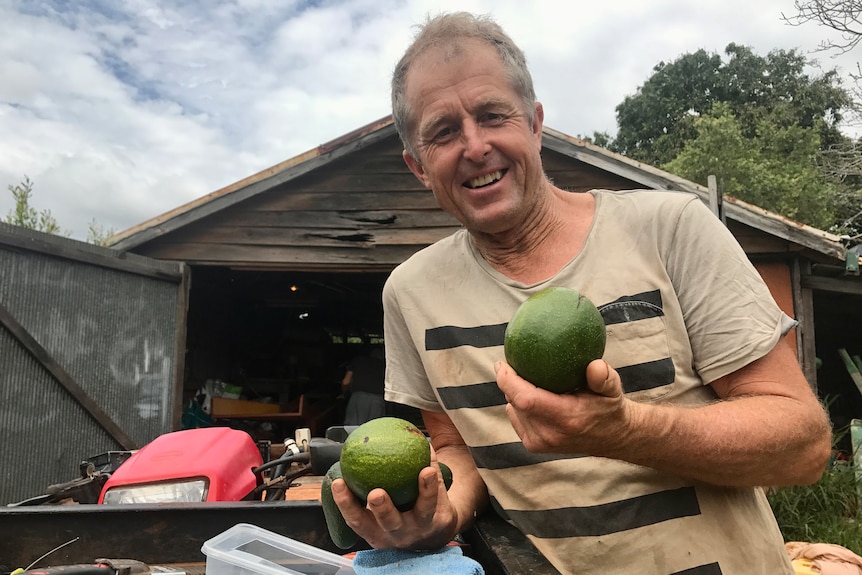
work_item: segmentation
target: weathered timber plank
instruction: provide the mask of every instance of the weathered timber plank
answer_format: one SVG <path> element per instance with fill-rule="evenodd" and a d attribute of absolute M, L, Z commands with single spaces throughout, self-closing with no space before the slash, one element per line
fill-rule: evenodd
<path fill-rule="evenodd" d="M 0 249 L 13 249 L 30 251 L 91 265 L 177 283 L 181 282 L 182 274 L 177 265 L 154 261 L 147 261 L 134 254 L 130 254 L 107 248 L 74 242 L 65 238 L 41 237 L 46 235 L 22 228 L 21 233 L 4 234 L 0 241 Z"/>
<path fill-rule="evenodd" d="M 370 248 L 352 247 L 319 247 L 225 245 L 196 243 L 147 245 L 147 256 L 184 261 L 192 265 L 199 264 L 256 267 L 279 267 L 285 269 L 310 269 L 319 270 L 329 268 L 337 268 L 341 270 L 354 269 L 358 271 L 386 270 L 404 261 L 425 245 L 405 246 L 375 246 Z"/>
<path fill-rule="evenodd" d="M 799 323 L 796 329 L 797 339 L 797 354 L 806 378 L 813 391 L 817 394 L 818 388 L 816 362 L 815 327 L 815 319 L 813 293 L 811 289 L 802 287 L 802 281 L 803 271 L 807 272 L 811 269 L 798 258 L 794 258 L 792 270 L 792 282 L 794 314 Z"/>
<path fill-rule="evenodd" d="M 390 174 L 366 173 L 343 173 L 330 170 L 318 170 L 284 184 L 266 193 L 326 193 L 335 191 L 344 192 L 368 192 L 392 190 L 405 191 L 414 191 L 430 193 L 411 172 Z"/>
<path fill-rule="evenodd" d="M 406 173 L 412 175 L 403 159 L 400 150 L 396 153 L 391 151 L 378 149 L 374 150 L 372 149 L 364 150 L 349 157 L 344 159 L 337 167 L 345 173 L 362 174 L 401 174 Z"/>
<path fill-rule="evenodd" d="M 749 235 L 745 236 L 736 236 L 737 240 L 747 254 L 761 254 L 768 253 L 779 254 L 790 253 L 791 244 L 786 241 L 770 236 L 764 236 Z"/>
<path fill-rule="evenodd" d="M 428 190 L 412 191 L 382 191 L 358 193 L 339 193 L 297 192 L 269 193 L 262 197 L 253 198 L 242 209 L 271 211 L 286 210 L 355 210 L 359 211 L 372 210 L 383 210 L 438 209 L 439 207 L 433 194 Z"/>
<path fill-rule="evenodd" d="M 458 222 L 449 214 L 439 209 L 421 210 L 314 211 L 310 210 L 288 211 L 266 211 L 238 210 L 206 221 L 206 226 L 247 227 L 293 227 L 335 229 L 375 228 L 400 229 L 418 227 L 458 226 Z"/>
<path fill-rule="evenodd" d="M 459 228 L 456 226 L 438 227 L 391 229 L 339 229 L 260 227 L 197 227 L 193 230 L 181 230 L 163 241 L 155 240 L 154 244 L 163 244 L 177 245 L 181 243 L 196 243 L 205 244 L 265 246 L 355 247 L 364 248 L 379 245 L 428 245 L 451 234 Z"/>
<path fill-rule="evenodd" d="M 802 275 L 802 287 L 811 289 L 858 295 L 862 295 L 862 280 L 859 276 L 845 277 L 835 277 L 837 278 L 806 275 Z"/>

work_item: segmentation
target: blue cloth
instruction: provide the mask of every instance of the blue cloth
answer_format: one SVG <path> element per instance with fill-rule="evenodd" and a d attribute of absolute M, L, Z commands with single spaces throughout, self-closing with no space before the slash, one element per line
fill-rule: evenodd
<path fill-rule="evenodd" d="M 484 570 L 481 565 L 471 558 L 464 556 L 459 546 L 447 546 L 435 551 L 409 551 L 394 549 L 373 549 L 356 551 L 353 566 L 356 575 L 388 575 L 392 574 L 407 575 L 484 575 Z"/>

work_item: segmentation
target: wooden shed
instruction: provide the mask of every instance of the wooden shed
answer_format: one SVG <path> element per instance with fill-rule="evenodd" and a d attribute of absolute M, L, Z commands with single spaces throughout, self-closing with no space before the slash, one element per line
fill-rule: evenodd
<path fill-rule="evenodd" d="M 276 394 L 283 401 L 295 401 L 299 396 L 324 398 L 332 406 L 345 364 L 355 349 L 351 342 L 382 337 L 381 288 L 389 272 L 412 253 L 457 230 L 460 224 L 438 207 L 433 196 L 406 168 L 391 118 L 387 117 L 127 230 L 113 237 L 113 248 L 154 258 L 185 262 L 191 268 L 184 385 L 187 396 L 209 379 L 241 385 L 247 395 Z M 837 236 L 801 224 L 726 196 L 721 203 L 721 216 L 767 282 L 781 306 L 801 323 L 788 337 L 795 338 L 799 359 L 809 381 L 824 396 L 841 396 L 832 409 L 837 424 L 862 415 L 862 401 L 838 354 L 839 348 L 862 354 L 862 281 L 858 274 L 859 254 Z M 544 169 L 557 185 L 574 193 L 596 188 L 619 189 L 643 188 L 688 191 L 711 203 L 709 189 L 548 128 L 543 135 Z"/>

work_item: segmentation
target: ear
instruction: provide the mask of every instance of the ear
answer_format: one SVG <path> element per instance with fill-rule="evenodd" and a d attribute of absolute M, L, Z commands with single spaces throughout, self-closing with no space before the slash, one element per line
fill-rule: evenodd
<path fill-rule="evenodd" d="M 404 149 L 402 156 L 409 169 L 426 188 L 431 189 L 430 181 L 421 163 L 417 159 L 410 155 Z"/>
<path fill-rule="evenodd" d="M 531 129 L 537 144 L 538 149 L 541 150 L 542 142 L 542 132 L 544 117 L 543 105 L 539 102 L 536 102 L 535 107 L 533 122 Z"/>

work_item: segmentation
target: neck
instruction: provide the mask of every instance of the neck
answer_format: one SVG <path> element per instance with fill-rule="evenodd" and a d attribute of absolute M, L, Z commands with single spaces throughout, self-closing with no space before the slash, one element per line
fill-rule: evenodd
<path fill-rule="evenodd" d="M 484 259 L 499 272 L 514 280 L 529 284 L 546 279 L 554 275 L 579 252 L 583 245 L 594 215 L 595 207 L 593 195 L 567 192 L 553 187 L 535 211 L 527 214 L 516 229 L 494 234 L 473 233 L 472 237 L 477 248 Z"/>

